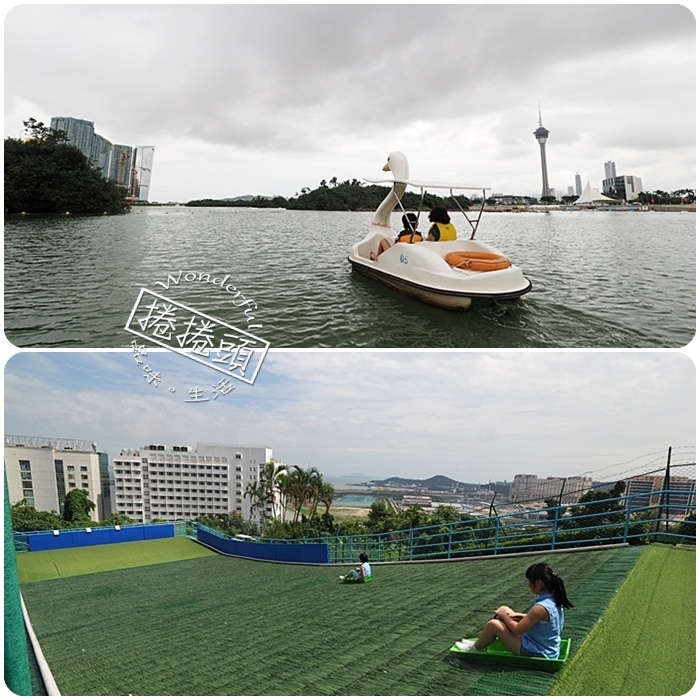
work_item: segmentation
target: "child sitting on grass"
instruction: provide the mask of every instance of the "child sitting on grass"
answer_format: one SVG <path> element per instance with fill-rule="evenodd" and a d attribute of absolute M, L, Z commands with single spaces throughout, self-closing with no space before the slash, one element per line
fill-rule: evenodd
<path fill-rule="evenodd" d="M 361 566 L 351 569 L 346 575 L 340 575 L 340 579 L 347 580 L 354 578 L 356 581 L 371 576 L 371 568 L 368 562 L 368 557 L 366 553 L 362 553 L 359 558 L 360 558 Z"/>
<path fill-rule="evenodd" d="M 549 564 L 543 562 L 529 566 L 525 575 L 531 592 L 536 596 L 533 605 L 526 614 L 516 613 L 507 606 L 501 606 L 495 612 L 494 618 L 488 621 L 481 631 L 476 641 L 464 639 L 454 644 L 460 651 L 486 651 L 488 646 L 499 637 L 508 650 L 517 655 L 554 659 L 558 658 L 564 619 L 564 609 L 574 607 L 568 598 L 563 580 L 554 572 Z"/>

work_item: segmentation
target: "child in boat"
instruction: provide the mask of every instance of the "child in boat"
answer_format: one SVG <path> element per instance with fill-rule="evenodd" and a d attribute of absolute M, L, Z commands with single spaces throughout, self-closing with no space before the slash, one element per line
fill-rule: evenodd
<path fill-rule="evenodd" d="M 418 218 L 416 214 L 412 213 L 405 213 L 402 218 L 403 230 L 400 232 L 395 240 L 395 243 L 403 242 L 404 243 L 416 243 L 423 240 L 422 235 L 417 230 Z M 375 260 L 384 252 L 390 248 L 393 244 L 387 239 L 384 238 L 380 240 L 378 251 L 370 253 L 370 259 Z"/>
<path fill-rule="evenodd" d="M 395 242 L 400 242 L 413 243 L 422 241 L 422 235 L 417 231 L 418 219 L 417 215 L 413 213 L 406 213 L 402 218 L 403 230 L 398 235 Z"/>
<path fill-rule="evenodd" d="M 371 568 L 368 561 L 368 557 L 366 553 L 363 553 L 359 556 L 361 564 L 360 566 L 350 570 L 346 575 L 340 575 L 340 579 L 347 580 L 353 578 L 357 580 L 363 579 L 371 576 Z"/>
<path fill-rule="evenodd" d="M 452 223 L 449 214 L 445 208 L 441 206 L 436 206 L 429 213 L 428 218 L 432 225 L 428 231 L 428 241 L 448 241 L 457 239 L 457 233 L 456 229 Z"/>
<path fill-rule="evenodd" d="M 530 591 L 536 596 L 533 604 L 527 613 L 516 613 L 507 606 L 501 606 L 495 611 L 495 615 L 482 629 L 476 642 L 465 639 L 455 643 L 461 651 L 487 651 L 487 647 L 498 637 L 513 654 L 524 656 L 558 659 L 564 617 L 563 610 L 574 607 L 568 598 L 563 580 L 554 572 L 549 564 L 542 562 L 529 567 L 525 574 Z"/>

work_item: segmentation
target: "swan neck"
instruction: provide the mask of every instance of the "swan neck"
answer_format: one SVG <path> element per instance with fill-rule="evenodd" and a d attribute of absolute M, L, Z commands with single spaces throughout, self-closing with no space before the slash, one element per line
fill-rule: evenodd
<path fill-rule="evenodd" d="M 377 209 L 372 223 L 377 225 L 390 226 L 390 217 L 396 205 L 401 199 L 406 189 L 405 183 L 395 183 L 389 193 L 381 203 Z"/>

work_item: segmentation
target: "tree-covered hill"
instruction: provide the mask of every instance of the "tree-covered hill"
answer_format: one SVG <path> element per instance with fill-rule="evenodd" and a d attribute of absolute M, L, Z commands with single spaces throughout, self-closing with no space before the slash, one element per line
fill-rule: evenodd
<path fill-rule="evenodd" d="M 106 180 L 79 149 L 66 143 L 64 132 L 54 131 L 33 119 L 23 122 L 30 136 L 25 140 L 7 138 L 4 142 L 4 212 L 9 213 L 33 213 L 38 214 L 69 213 L 97 213 L 119 214 L 130 210 L 126 200 L 126 190 L 113 182 Z"/>
<path fill-rule="evenodd" d="M 220 206 L 239 207 L 284 208 L 292 210 L 338 211 L 374 211 L 389 192 L 389 188 L 377 185 L 367 185 L 355 179 L 338 183 L 335 177 L 327 183 L 324 179 L 316 189 L 302 188 L 301 192 L 288 200 L 280 196 L 269 199 L 260 197 L 249 200 L 221 200 L 205 199 L 188 201 L 187 206 Z M 426 193 L 421 209 L 425 210 L 440 205 L 450 209 L 454 209 L 454 202 L 449 198 L 444 198 Z M 420 203 L 420 195 L 408 191 L 402 198 L 403 207 L 407 210 L 417 210 Z M 459 196 L 458 201 L 463 208 L 468 208 L 471 203 L 467 197 Z"/>

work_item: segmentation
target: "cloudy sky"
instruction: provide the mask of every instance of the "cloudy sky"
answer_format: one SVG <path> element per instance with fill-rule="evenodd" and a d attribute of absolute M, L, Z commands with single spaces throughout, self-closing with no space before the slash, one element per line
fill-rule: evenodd
<path fill-rule="evenodd" d="M 565 195 L 576 174 L 600 189 L 605 161 L 615 161 L 618 173 L 641 177 L 646 191 L 695 187 L 695 18 L 682 5 L 587 5 L 22 5 L 11 10 L 5 18 L 5 136 L 20 137 L 23 121 L 30 117 L 49 123 L 51 116 L 70 116 L 94 121 L 96 132 L 115 143 L 156 146 L 150 199 L 168 201 L 255 194 L 292 196 L 304 187 L 316 187 L 321 180 L 379 177 L 388 152 L 401 149 L 409 158 L 412 178 L 489 186 L 496 193 L 541 195 L 539 148 L 534 137 L 540 105 L 544 126 L 551 131 L 547 147 L 550 185 Z"/>
<path fill-rule="evenodd" d="M 166 350 L 148 352 L 147 367 L 160 373 L 161 383 L 150 383 L 131 352 L 22 352 L 11 357 L 5 368 L 5 433 L 16 435 L 75 438 L 94 441 L 113 458 L 121 448 L 134 448 L 150 443 L 197 445 L 197 441 L 271 447 L 277 460 L 305 467 L 316 466 L 326 477 L 362 473 L 375 478 L 398 476 L 426 478 L 438 473 L 463 481 L 511 480 L 516 473 L 533 473 L 542 476 L 590 473 L 595 478 L 610 478 L 649 464 L 662 468 L 669 445 L 679 449 L 695 445 L 695 369 L 691 359 L 679 352 L 532 352 L 270 351 L 253 386 L 237 382 L 233 392 L 215 397 L 214 385 L 222 374 Z M 694 462 L 694 447 L 678 452 Z"/>

